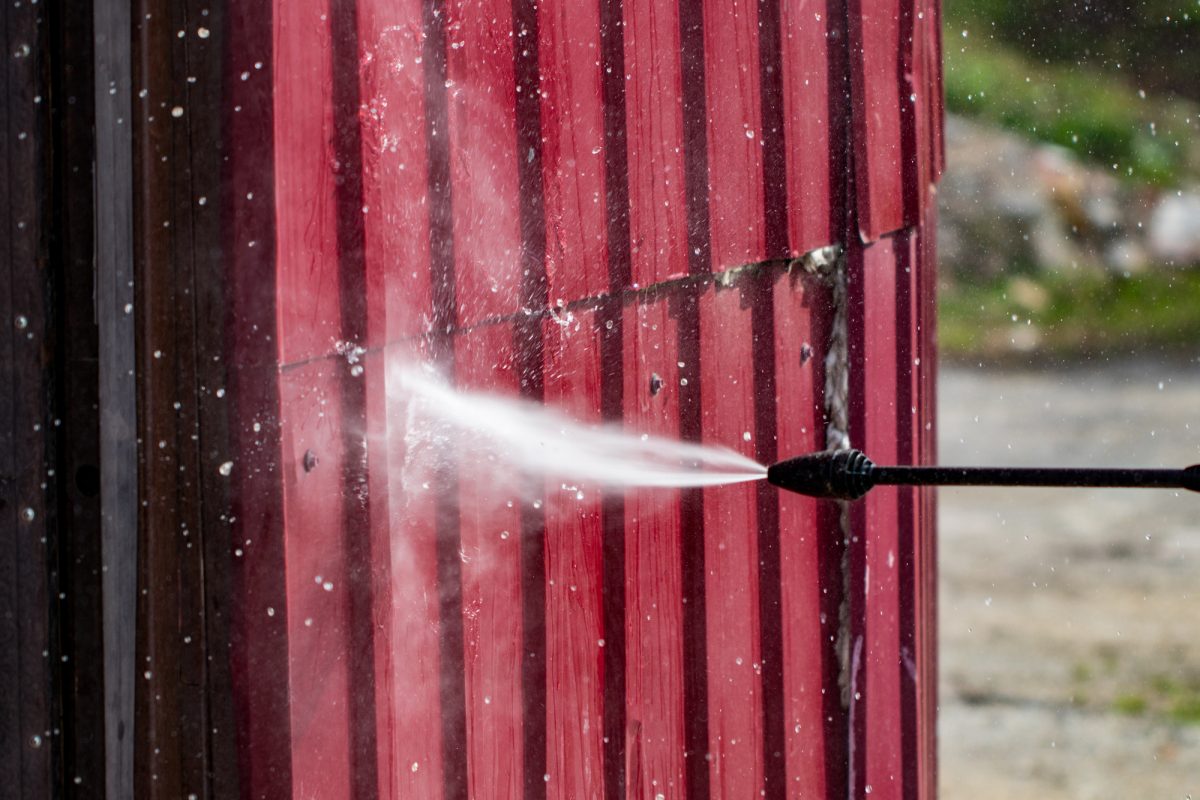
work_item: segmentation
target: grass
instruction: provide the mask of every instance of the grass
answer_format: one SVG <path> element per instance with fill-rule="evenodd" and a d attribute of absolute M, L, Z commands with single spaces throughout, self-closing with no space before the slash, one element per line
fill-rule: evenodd
<path fill-rule="evenodd" d="M 1121 714 L 1129 716 L 1139 716 L 1145 713 L 1147 709 L 1147 701 L 1143 696 L 1135 694 L 1121 694 L 1113 702 L 1113 709 Z"/>
<path fill-rule="evenodd" d="M 1194 103 L 1175 98 L 1147 96 L 1118 76 L 1034 59 L 999 41 L 983 35 L 983 29 L 947 22 L 945 33 L 945 105 L 950 112 L 983 120 L 1069 149 L 1082 158 L 1105 166 L 1126 180 L 1161 185 L 1178 183 L 1184 177 L 1200 176 L 1200 155 L 1192 143 L 1200 126 L 1200 115 Z"/>
<path fill-rule="evenodd" d="M 1071 704 L 1080 707 L 1090 706 L 1089 695 L 1082 692 L 1085 686 L 1112 699 L 1099 701 L 1099 707 L 1124 716 L 1137 717 L 1148 717 L 1181 725 L 1200 725 L 1200 676 L 1190 672 L 1182 675 L 1153 674 L 1133 679 L 1131 690 L 1129 675 L 1124 678 L 1125 687 L 1117 691 L 1120 681 L 1115 685 L 1108 681 L 1101 681 L 1103 686 L 1093 685 L 1094 672 L 1090 665 L 1078 661 L 1072 668 L 1072 683 Z"/>
<path fill-rule="evenodd" d="M 942 355 L 951 360 L 1057 360 L 1160 351 L 1197 352 L 1200 341 L 1200 271 L 1150 271 L 1127 277 L 1078 270 L 1055 272 L 1035 277 L 1017 276 L 979 285 L 943 283 L 939 296 L 939 345 Z"/>

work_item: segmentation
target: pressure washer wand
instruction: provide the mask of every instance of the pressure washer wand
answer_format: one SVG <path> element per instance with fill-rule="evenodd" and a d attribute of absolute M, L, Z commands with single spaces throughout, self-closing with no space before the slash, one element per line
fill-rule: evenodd
<path fill-rule="evenodd" d="M 877 466 L 861 450 L 847 450 L 818 452 L 779 462 L 768 468 L 767 481 L 780 488 L 818 498 L 852 500 L 860 498 L 876 485 L 1024 486 L 1142 488 L 1171 488 L 1200 492 L 1200 464 L 1183 469 L 1044 468 L 908 466 Z"/>

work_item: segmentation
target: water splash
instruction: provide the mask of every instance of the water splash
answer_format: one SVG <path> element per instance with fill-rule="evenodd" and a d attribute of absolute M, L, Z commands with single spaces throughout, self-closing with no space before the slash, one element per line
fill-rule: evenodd
<path fill-rule="evenodd" d="M 403 367 L 397 373 L 399 394 L 409 403 L 406 437 L 409 449 L 451 449 L 461 461 L 464 453 L 493 463 L 498 474 L 518 468 L 528 474 L 548 476 L 617 488 L 651 487 L 670 488 L 705 487 L 764 479 L 767 468 L 730 449 L 625 432 L 616 428 L 586 425 L 542 405 L 492 394 L 452 389 L 432 371 L 416 367 Z"/>

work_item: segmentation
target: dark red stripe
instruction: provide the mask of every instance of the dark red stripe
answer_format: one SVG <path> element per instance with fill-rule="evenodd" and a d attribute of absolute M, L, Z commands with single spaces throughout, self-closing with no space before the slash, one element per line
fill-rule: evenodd
<path fill-rule="evenodd" d="M 690 275 L 705 274 L 711 272 L 711 234 L 709 225 L 707 127 L 704 34 L 702 3 L 680 0 L 679 4 L 683 119 L 684 171 L 688 210 L 688 254 Z"/>
<path fill-rule="evenodd" d="M 626 796 L 625 754 L 626 750 L 626 724 L 625 517 L 625 497 L 619 491 L 604 492 L 601 508 L 603 537 L 602 554 L 602 606 L 604 641 L 603 666 L 604 696 L 604 713 L 603 769 L 606 800 L 624 800 Z M 596 316 L 596 324 L 600 326 L 601 398 L 601 416 L 606 423 L 619 425 L 623 418 L 623 325 L 622 302 L 618 296 L 605 299 Z"/>
<path fill-rule="evenodd" d="M 600 24 L 602 59 L 601 85 L 604 116 L 605 168 L 609 288 L 615 295 L 628 287 L 633 279 L 630 246 L 630 215 L 626 118 L 623 0 L 600 0 Z"/>
<path fill-rule="evenodd" d="M 339 387 L 343 424 L 343 545 L 346 556 L 348 597 L 346 627 L 349 632 L 348 670 L 351 677 L 350 710 L 350 749 L 352 785 L 355 797 L 370 799 L 378 796 L 375 712 L 374 644 L 370 536 L 370 498 L 367 492 L 366 442 L 360 431 L 366 430 L 366 382 L 343 367 L 339 372 Z M 357 10 L 355 0 L 336 0 L 331 10 L 332 83 L 335 127 L 334 142 L 339 177 L 335 184 L 341 339 L 365 346 L 368 303 L 365 268 L 365 233 L 363 215 L 362 137 L 359 121 L 359 69 Z M 352 501 L 361 496 L 364 502 Z"/>
<path fill-rule="evenodd" d="M 601 70 L 604 122 L 607 249 L 610 297 L 603 300 L 595 319 L 600 327 L 601 395 L 601 418 L 608 424 L 620 424 L 623 419 L 623 322 L 621 292 L 631 283 L 630 216 L 626 119 L 623 0 L 600 0 Z M 617 492 L 605 492 L 601 508 L 603 533 L 602 578 L 603 627 L 605 643 L 603 659 L 604 700 L 603 772 L 606 800 L 623 800 L 626 796 L 626 748 L 625 579 L 625 496 Z"/>
<path fill-rule="evenodd" d="M 513 48 L 515 82 L 516 160 L 520 192 L 520 223 L 523 273 L 521 299 L 524 308 L 542 309 L 548 300 L 545 261 L 546 247 L 539 81 L 539 35 L 536 0 L 512 0 Z M 547 744 L 545 510 L 526 499 L 521 508 L 522 661 L 521 666 L 523 728 L 523 795 L 528 800 L 546 798 Z M 539 403 L 544 401 L 544 343 L 540 316 L 520 317 L 515 326 L 515 344 L 522 396 Z M 539 483 L 527 497 L 541 497 L 542 487 Z"/>
<path fill-rule="evenodd" d="M 522 651 L 521 670 L 523 729 L 523 796 L 528 800 L 546 798 L 547 748 L 546 619 L 546 571 L 545 562 L 546 516 L 541 503 L 535 504 L 531 498 L 541 497 L 545 485 L 540 480 L 531 479 L 521 507 L 520 570 L 521 574 L 522 630 Z M 522 396 L 538 403 L 544 401 L 544 375 L 542 322 L 539 315 L 516 322 L 514 346 Z"/>
<path fill-rule="evenodd" d="M 867 718 L 866 615 L 866 521 L 866 501 L 850 504 L 849 578 L 849 657 L 847 664 L 850 687 L 847 739 L 849 748 L 847 789 L 850 797 L 865 797 L 867 757 Z M 846 258 L 849 343 L 849 424 L 851 435 L 861 438 L 866 429 L 865 290 L 865 253 L 861 241 L 856 237 L 850 240 Z M 860 657 L 855 659 L 856 648 Z"/>
<path fill-rule="evenodd" d="M 783 94 L 783 74 L 780 7 L 779 0 L 759 0 L 759 62 L 761 102 L 761 129 L 763 133 L 764 233 L 765 254 L 768 259 L 785 258 L 789 252 L 787 206 L 786 133 Z M 769 345 L 773 353 L 773 341 Z"/>
<path fill-rule="evenodd" d="M 761 480 L 756 486 L 756 509 L 759 569 L 759 605 L 761 664 L 762 673 L 763 769 L 765 797 L 782 799 L 786 794 L 786 781 L 782 595 L 779 498 L 777 489 Z M 748 290 L 751 295 L 753 350 L 755 361 L 754 381 L 755 457 L 762 464 L 774 464 L 778 459 L 777 432 L 776 365 L 773 287 L 777 274 L 774 270 L 759 270 Z"/>
<path fill-rule="evenodd" d="M 919 160 L 928 155 L 920 151 L 918 143 L 918 105 L 913 99 L 915 91 L 926 92 L 926 86 L 916 87 L 914 83 L 915 70 L 914 55 L 915 14 L 913 0 L 897 0 L 900 39 L 898 48 L 896 68 L 900 115 L 901 183 L 903 195 L 903 221 L 906 226 L 918 225 L 921 220 L 921 200 L 924 188 L 920 177 Z"/>
<path fill-rule="evenodd" d="M 682 590 L 685 776 L 688 797 L 704 799 L 710 796 L 709 761 L 704 757 L 708 750 L 707 632 L 704 542 L 703 489 L 682 490 L 680 505 Z M 685 191 L 687 199 L 687 249 L 690 275 L 704 275 L 711 272 L 711 234 L 709 226 L 709 194 L 704 33 L 702 3 L 679 0 Z M 680 386 L 679 415 L 680 437 L 687 442 L 702 439 L 702 410 L 700 390 L 700 327 L 698 299 L 694 291 L 688 291 L 676 299 L 678 320 L 678 358 L 684 364 L 679 373 L 688 383 Z"/>
<path fill-rule="evenodd" d="M 685 778 L 688 798 L 708 798 L 710 793 L 709 761 L 704 756 L 709 752 L 708 725 L 706 579 L 704 533 L 704 489 L 684 489 L 680 494 L 682 609 L 682 654 L 683 658 Z M 671 298 L 677 322 L 677 352 L 679 361 L 684 365 L 679 371 L 679 430 L 681 440 L 701 441 L 702 425 L 700 318 L 698 294 L 702 287 L 686 287 Z"/>
<path fill-rule="evenodd" d="M 421 57 L 424 66 L 430 226 L 431 289 L 433 304 L 433 330 L 430 341 L 430 356 L 449 379 L 454 375 L 454 344 L 449 332 L 456 322 L 452 189 L 449 151 L 446 44 L 444 0 L 425 0 L 423 7 L 424 40 Z M 435 508 L 436 555 L 439 614 L 440 705 L 442 724 L 443 791 L 445 800 L 464 800 L 468 797 L 464 654 L 459 515 L 459 477 L 452 459 L 445 459 L 436 471 L 435 484 L 441 488 Z"/>
<path fill-rule="evenodd" d="M 847 243 L 857 237 L 857 223 L 850 199 L 853 195 L 851 120 L 852 105 L 849 42 L 850 19 L 847 0 L 827 0 L 826 14 L 830 22 L 827 41 L 827 73 L 829 78 L 827 93 L 827 117 L 829 128 L 829 153 L 830 229 L 840 242 Z"/>
<path fill-rule="evenodd" d="M 841 607 L 844 598 L 843 555 L 845 548 L 843 537 L 840 506 L 835 503 L 822 503 L 818 512 L 821 537 L 817 550 L 820 597 L 822 667 L 821 671 L 823 736 L 827 798 L 847 798 L 847 769 L 849 756 L 848 715 L 843 703 L 839 683 L 841 665 L 838 652 Z M 831 330 L 833 309 L 829 301 L 832 297 L 826 289 L 812 308 L 812 329 L 828 335 Z M 823 357 L 813 360 L 813 386 L 824 387 L 826 374 Z M 823 411 L 815 426 L 821 430 L 827 421 Z M 828 353 L 830 344 L 827 338 L 819 347 L 819 352 Z"/>

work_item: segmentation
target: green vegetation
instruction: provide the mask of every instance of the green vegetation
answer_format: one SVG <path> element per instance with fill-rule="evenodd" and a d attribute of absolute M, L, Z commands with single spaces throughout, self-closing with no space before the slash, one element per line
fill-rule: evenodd
<path fill-rule="evenodd" d="M 1184 175 L 1200 175 L 1200 163 L 1191 143 L 1200 124 L 1197 105 L 1182 99 L 1150 96 L 1130 84 L 1125 77 L 1059 64 L 1040 62 L 976 31 L 948 23 L 945 33 L 945 88 L 948 111 L 977 118 L 1068 148 L 1081 157 L 1106 166 L 1125 179 L 1158 184 L 1176 183 Z"/>
<path fill-rule="evenodd" d="M 1103 273 L 1063 271 L 1036 277 L 1017 276 L 983 285 L 942 284 L 939 300 L 939 345 L 943 356 L 952 359 L 1052 359 L 1190 349 L 1193 354 L 1200 340 L 1200 270 L 1169 272 L 1145 272 L 1127 278 Z"/>
<path fill-rule="evenodd" d="M 1113 709 L 1119 713 L 1131 716 L 1138 716 L 1144 714 L 1147 708 L 1147 702 L 1145 698 L 1139 695 L 1133 694 L 1124 694 L 1118 696 L 1113 702 Z"/>
<path fill-rule="evenodd" d="M 1200 121 L 1191 102 L 1146 98 L 1123 82 L 1063 67 L 1040 65 L 1002 46 L 958 45 L 963 39 L 948 32 L 945 79 L 946 102 L 949 112 L 975 117 L 1068 148 L 1085 159 L 1106 165 L 1123 178 L 1165 185 L 1196 171 L 1189 149 L 1190 127 Z"/>
<path fill-rule="evenodd" d="M 1200 86 L 1194 78 L 1200 71 L 1200 51 L 1194 46 L 1200 33 L 1200 3 L 1195 0 L 1138 0 L 1132 3 L 1115 0 L 1094 0 L 1067 2 L 1060 0 L 944 0 L 944 18 L 957 30 L 969 25 L 986 37 L 1009 43 L 1039 62 L 1068 65 L 1081 71 L 1122 77 L 1151 94 L 1178 94 L 1200 101 Z"/>
<path fill-rule="evenodd" d="M 1121 675 L 1113 674 L 1097 678 L 1092 665 L 1078 661 L 1072 668 L 1071 677 L 1073 685 L 1069 702 L 1076 707 L 1108 710 L 1126 716 L 1144 716 L 1181 725 L 1200 725 L 1200 675 L 1190 671 L 1174 675 L 1162 674 L 1130 674 L 1128 670 L 1121 670 Z M 1118 665 L 1115 659 L 1109 666 L 1105 652 L 1099 654 L 1104 673 L 1114 673 Z M 1096 703 L 1090 702 L 1088 694 L 1081 691 L 1085 686 L 1101 696 Z"/>

